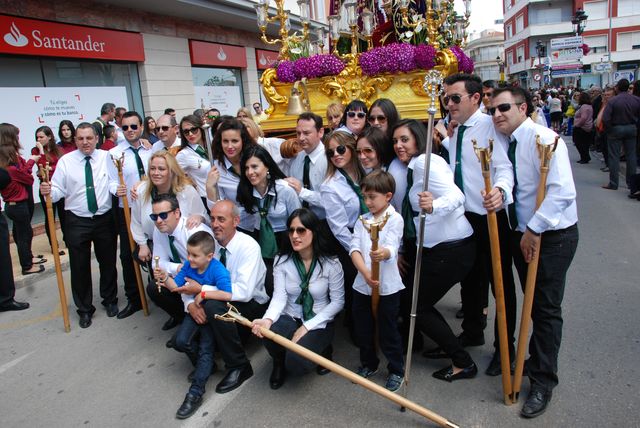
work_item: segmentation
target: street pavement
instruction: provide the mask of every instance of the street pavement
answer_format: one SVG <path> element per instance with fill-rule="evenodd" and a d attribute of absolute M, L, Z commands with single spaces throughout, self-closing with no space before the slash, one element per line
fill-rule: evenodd
<path fill-rule="evenodd" d="M 79 427 L 83 426 L 190 427 L 337 427 L 398 427 L 435 426 L 411 411 L 401 413 L 396 405 L 335 374 L 320 377 L 314 373 L 298 379 L 289 379 L 279 391 L 272 391 L 267 384 L 272 362 L 257 339 L 250 342 L 248 349 L 255 375 L 236 391 L 222 395 L 214 393 L 223 373 L 221 369 L 210 378 L 202 407 L 186 422 L 173 418 L 188 389 L 187 375 L 192 369 L 186 356 L 164 346 L 172 333 L 159 330 L 167 315 L 152 304 L 148 318 L 139 312 L 124 320 L 107 317 L 97 294 L 97 265 L 93 270 L 96 312 L 90 328 L 80 329 L 71 296 L 68 270 L 64 274 L 71 319 L 71 333 L 64 332 L 56 283 L 51 264 L 48 275 L 34 275 L 20 280 L 15 299 L 32 304 L 27 311 L 0 314 L 0 413 L 3 427 Z M 578 193 L 580 244 L 568 276 L 564 305 L 564 335 L 559 360 L 559 383 L 547 412 L 534 420 L 520 419 L 519 412 L 528 391 L 528 380 L 524 381 L 520 403 L 508 407 L 502 403 L 501 380 L 482 374 L 492 356 L 493 329 L 485 330 L 486 345 L 469 349 L 481 372 L 475 379 L 446 383 L 430 377 L 432 372 L 448 364 L 446 360 L 427 360 L 415 352 L 407 397 L 463 427 L 574 427 L 640 426 L 640 375 L 637 360 L 640 350 L 637 304 L 640 300 L 637 257 L 640 246 L 640 230 L 637 226 L 640 202 L 626 198 L 626 189 L 610 191 L 599 188 L 608 181 L 597 160 L 587 165 L 578 165 L 575 147 L 569 146 Z M 354 371 L 358 365 L 358 349 L 351 345 L 344 329 L 339 328 L 334 345 L 334 361 Z M 453 315 L 459 307 L 459 292 L 456 286 L 438 306 L 457 333 L 461 324 Z M 47 252 L 44 234 L 36 239 L 42 254 Z M 382 369 L 372 380 L 382 385 L 387 373 Z M 491 305 L 488 325 L 492 326 L 495 313 Z M 224 365 L 218 355 L 218 367 Z M 120 284 L 119 296 L 125 295 Z"/>

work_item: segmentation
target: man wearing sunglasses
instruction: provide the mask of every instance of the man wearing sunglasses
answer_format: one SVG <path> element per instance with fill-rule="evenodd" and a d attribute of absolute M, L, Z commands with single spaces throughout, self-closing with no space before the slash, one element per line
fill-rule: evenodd
<path fill-rule="evenodd" d="M 500 233 L 505 237 L 501 246 L 501 255 L 503 282 L 505 298 L 510 355 L 514 356 L 514 336 L 516 317 L 515 286 L 511 267 L 512 259 L 506 237 L 509 231 L 507 215 L 503 209 L 509 201 L 513 185 L 513 171 L 506 152 L 507 142 L 504 137 L 496 132 L 491 117 L 481 112 L 480 101 L 484 91 L 483 83 L 477 75 L 457 74 L 448 77 L 445 81 L 446 85 L 445 102 L 452 120 L 458 123 L 448 143 L 450 167 L 454 173 L 455 183 L 465 195 L 465 216 L 473 228 L 476 241 L 476 256 L 474 265 L 466 278 L 461 282 L 462 308 L 464 315 L 462 326 L 463 332 L 458 338 L 463 346 L 479 346 L 484 344 L 484 328 L 486 324 L 486 313 L 482 313 L 488 306 L 489 282 L 493 283 L 492 264 L 487 218 L 488 211 L 496 212 Z M 473 141 L 480 147 L 489 147 L 489 139 L 493 140 L 493 148 L 491 166 L 491 180 L 493 188 L 489 193 L 485 193 L 481 166 L 474 150 Z M 485 373 L 495 377 L 501 373 L 497 339 L 497 324 L 494 329 L 496 338 L 493 358 Z"/>
<path fill-rule="evenodd" d="M 490 105 L 490 101 L 496 84 L 495 80 L 487 80 L 482 83 L 482 101 L 481 110 L 483 113 L 487 113 L 487 109 Z"/>
<path fill-rule="evenodd" d="M 527 363 L 528 375 L 531 387 L 529 395 L 521 411 L 523 417 L 532 418 L 544 413 L 551 398 L 553 388 L 558 384 L 557 359 L 562 337 L 562 304 L 567 272 L 576 251 L 578 240 L 576 193 L 566 144 L 561 138 L 550 162 L 546 188 L 546 195 L 540 207 L 536 209 L 536 195 L 540 180 L 540 162 L 535 138 L 539 136 L 543 144 L 553 144 L 557 134 L 548 128 L 536 124 L 528 117 L 533 110 L 529 93 L 521 88 L 501 88 L 495 90 L 490 110 L 496 129 L 510 139 L 508 153 L 514 168 L 514 203 L 509 208 L 509 218 L 512 228 L 511 237 L 514 262 L 523 288 L 526 282 L 527 264 L 532 260 L 537 243 L 541 243 L 532 312 L 533 330 L 529 345 L 530 358 Z"/>
<path fill-rule="evenodd" d="M 113 159 L 119 159 L 124 155 L 123 174 L 130 206 L 133 202 L 130 191 L 147 175 L 148 161 L 152 153 L 152 148 L 142 144 L 140 138 L 143 131 L 143 119 L 136 111 L 129 111 L 122 114 L 121 127 L 127 143 L 117 145 L 108 152 Z M 124 216 L 123 203 L 120 199 L 117 211 L 117 227 L 120 240 L 120 258 L 123 275 L 125 293 L 129 302 L 124 309 L 118 313 L 118 319 L 126 318 L 142 308 L 134 270 L 133 258 L 129 244 L 127 227 Z M 111 193 L 116 194 L 115 190 L 119 185 L 119 179 L 117 170 L 112 161 L 109 168 Z"/>
<path fill-rule="evenodd" d="M 175 156 L 177 150 L 181 145 L 181 140 L 178 134 L 178 125 L 175 117 L 165 114 L 158 118 L 156 128 L 157 135 L 159 139 L 152 147 L 152 153 L 162 150 L 168 150 Z"/>
<path fill-rule="evenodd" d="M 252 106 L 254 110 L 255 114 L 253 114 L 253 119 L 256 124 L 259 124 L 263 121 L 268 119 L 267 115 L 262 108 L 262 106 L 259 102 L 255 102 Z"/>

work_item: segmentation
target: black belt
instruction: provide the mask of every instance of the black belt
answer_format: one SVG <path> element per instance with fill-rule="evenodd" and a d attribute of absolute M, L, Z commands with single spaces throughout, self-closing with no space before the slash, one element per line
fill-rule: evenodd
<path fill-rule="evenodd" d="M 431 250 L 431 251 L 458 247 L 469 243 L 473 241 L 474 240 L 473 235 L 463 239 L 451 241 L 442 242 L 431 248 L 424 248 L 424 250 Z"/>

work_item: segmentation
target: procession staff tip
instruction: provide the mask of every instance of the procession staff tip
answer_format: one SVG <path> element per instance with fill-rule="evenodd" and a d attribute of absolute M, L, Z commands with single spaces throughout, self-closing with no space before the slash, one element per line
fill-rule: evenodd
<path fill-rule="evenodd" d="M 212 139 L 211 133 L 210 130 L 211 126 L 212 125 L 204 123 L 202 127 L 204 131 L 207 148 L 207 152 L 211 166 L 213 166 L 214 158 L 213 160 Z"/>
<path fill-rule="evenodd" d="M 155 269 L 159 269 L 159 262 L 160 258 L 159 256 L 155 256 L 154 259 L 155 265 Z M 158 282 L 157 284 L 157 290 L 160 294 L 161 292 L 161 286 Z"/>

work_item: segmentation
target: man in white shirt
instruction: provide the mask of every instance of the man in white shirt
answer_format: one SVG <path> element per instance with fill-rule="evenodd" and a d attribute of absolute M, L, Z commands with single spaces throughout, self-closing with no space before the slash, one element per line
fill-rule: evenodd
<path fill-rule="evenodd" d="M 486 315 L 482 311 L 488 307 L 488 285 L 493 282 L 492 259 L 489 236 L 487 217 L 488 210 L 496 212 L 501 240 L 501 260 L 510 356 L 512 361 L 515 354 L 514 341 L 514 334 L 516 322 L 516 303 L 515 286 L 512 268 L 512 258 L 508 240 L 509 232 L 508 218 L 503 207 L 510 202 L 513 184 L 513 170 L 506 153 L 507 139 L 496 132 L 491 117 L 480 112 L 480 99 L 485 89 L 479 76 L 466 74 L 456 74 L 446 78 L 446 91 L 444 99 L 447 104 L 451 118 L 459 124 L 455 129 L 449 141 L 449 160 L 455 183 L 465 195 L 465 216 L 473 228 L 476 242 L 476 255 L 474 266 L 461 284 L 462 288 L 463 332 L 458 338 L 463 346 L 476 346 L 484 344 L 483 330 L 486 325 Z M 493 140 L 493 151 L 491 157 L 491 180 L 493 188 L 490 193 L 485 194 L 481 165 L 475 152 L 473 142 L 476 141 L 478 147 L 489 147 L 489 139 Z M 497 323 L 494 328 L 496 339 L 494 343 L 495 349 L 493 358 L 485 373 L 494 377 L 501 373 L 497 328 Z"/>
<path fill-rule="evenodd" d="M 214 256 L 230 271 L 232 286 L 232 304 L 248 319 L 261 318 L 265 311 L 268 298 L 264 285 L 266 273 L 266 267 L 262 259 L 260 246 L 253 238 L 237 230 L 240 220 L 239 208 L 230 200 L 220 200 L 211 209 L 211 227 L 218 245 Z M 203 307 L 212 326 L 217 345 L 221 353 L 228 372 L 216 387 L 216 392 L 223 393 L 232 391 L 253 375 L 252 367 L 247 357 L 236 324 L 215 319 L 215 315 L 220 315 L 228 311 L 223 301 L 207 300 Z M 246 329 L 246 338 L 250 332 Z"/>
<path fill-rule="evenodd" d="M 122 124 L 123 116 L 127 111 L 127 109 L 123 107 L 117 107 L 115 109 L 113 121 L 114 120 L 113 126 L 115 126 L 117 133 L 118 138 L 115 142 L 116 146 L 127 141 L 122 128 Z"/>
<path fill-rule="evenodd" d="M 152 152 L 154 153 L 161 150 L 168 150 L 175 156 L 178 150 L 171 150 L 172 146 L 178 148 L 181 144 L 181 140 L 178 136 L 178 125 L 175 117 L 167 114 L 160 116 L 156 122 L 156 132 L 159 139 L 152 147 Z"/>
<path fill-rule="evenodd" d="M 123 113 L 121 121 L 121 127 L 127 143 L 118 145 L 109 151 L 112 158 L 117 159 L 124 155 L 123 175 L 127 190 L 131 189 L 145 177 L 149 159 L 152 153 L 151 149 L 141 143 L 140 137 L 143 131 L 143 119 L 135 110 Z M 120 258 L 123 274 L 125 294 L 128 300 L 127 306 L 119 312 L 117 318 L 124 319 L 142 308 L 134 270 L 133 257 L 130 248 L 128 234 L 130 233 L 125 223 L 123 203 L 120 199 L 116 215 L 118 232 L 120 240 Z M 111 182 L 111 192 L 115 193 L 115 189 L 119 184 L 119 179 L 116 167 L 111 163 L 109 170 Z M 130 207 L 133 201 L 129 192 L 127 196 Z"/>
<path fill-rule="evenodd" d="M 508 154 L 515 170 L 514 183 L 514 209 L 509 209 L 509 219 L 512 226 L 512 252 L 522 287 L 524 288 L 527 272 L 527 265 L 533 258 L 536 245 L 541 244 L 532 313 L 533 330 L 529 345 L 530 356 L 527 366 L 531 387 L 529 395 L 521 411 L 523 417 L 532 418 L 544 413 L 551 398 L 553 388 L 558 384 L 557 361 L 562 335 L 562 303 L 567 273 L 576 251 L 578 240 L 576 193 L 566 144 L 561 138 L 550 162 L 546 188 L 546 195 L 540 207 L 536 210 L 536 196 L 540 180 L 540 162 L 536 141 L 538 135 L 543 144 L 553 144 L 557 134 L 548 128 L 535 124 L 528 116 L 533 109 L 530 93 L 521 88 L 501 88 L 494 92 L 491 110 L 496 129 L 510 138 Z"/>
<path fill-rule="evenodd" d="M 114 219 L 111 211 L 112 205 L 109 182 L 108 165 L 111 161 L 108 152 L 96 149 L 98 138 L 97 132 L 91 124 L 83 122 L 76 129 L 76 143 L 78 150 L 68 153 L 59 160 L 51 183 L 41 183 L 40 190 L 43 195 L 51 195 L 52 201 L 56 202 L 65 197 L 66 220 L 67 218 L 65 238 L 69 252 L 72 294 L 80 319 L 80 328 L 89 328 L 95 308 L 92 304 L 91 253 L 91 245 L 93 244 L 100 271 L 100 294 L 108 316 L 112 317 L 118 314 L 117 297 L 116 244 Z M 126 189 L 123 185 L 115 189 L 117 194 L 125 194 Z"/>

